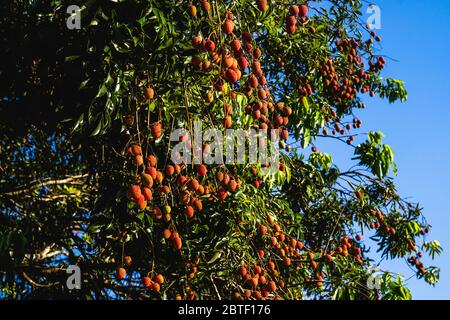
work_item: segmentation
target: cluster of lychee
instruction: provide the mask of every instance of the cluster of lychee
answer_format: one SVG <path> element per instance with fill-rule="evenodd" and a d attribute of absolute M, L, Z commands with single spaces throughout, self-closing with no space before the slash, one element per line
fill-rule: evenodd
<path fill-rule="evenodd" d="M 294 33 L 297 29 L 298 17 L 300 17 L 300 21 L 303 25 L 307 21 L 306 17 L 309 10 L 308 6 L 304 4 L 303 4 L 299 6 L 295 5 L 292 5 L 289 10 L 289 14 L 286 18 L 286 31 L 289 35 L 290 34 Z"/>

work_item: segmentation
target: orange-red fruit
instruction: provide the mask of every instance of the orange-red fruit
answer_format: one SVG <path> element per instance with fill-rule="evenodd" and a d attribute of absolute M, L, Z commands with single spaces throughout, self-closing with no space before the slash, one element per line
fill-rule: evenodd
<path fill-rule="evenodd" d="M 249 83 L 248 81 L 249 87 L 254 88 L 256 88 L 258 85 L 258 79 L 255 77 L 257 76 L 251 75 L 249 79 Z"/>
<path fill-rule="evenodd" d="M 259 9 L 264 12 L 267 10 L 267 0 L 258 0 L 257 3 Z"/>
<path fill-rule="evenodd" d="M 191 206 L 187 206 L 184 211 L 184 212 L 187 217 L 187 218 L 192 219 L 194 215 L 194 208 Z"/>
<path fill-rule="evenodd" d="M 231 41 L 230 46 L 235 53 L 239 52 L 241 49 L 241 44 L 239 40 L 235 39 Z"/>
<path fill-rule="evenodd" d="M 154 278 L 154 282 L 160 284 L 160 285 L 164 283 L 164 276 L 160 274 L 159 274 Z"/>
<path fill-rule="evenodd" d="M 154 98 L 154 89 L 151 87 L 147 87 L 145 91 L 145 95 L 146 99 L 151 100 Z"/>
<path fill-rule="evenodd" d="M 224 200 L 228 197 L 228 193 L 225 189 L 221 188 L 220 188 L 218 192 L 218 196 L 220 201 L 226 201 Z"/>
<path fill-rule="evenodd" d="M 141 155 L 141 147 L 139 145 L 133 144 L 131 147 L 131 151 L 134 157 L 135 156 Z"/>
<path fill-rule="evenodd" d="M 245 277 L 247 274 L 247 268 L 246 270 L 245 266 L 241 266 L 240 269 L 240 271 L 239 272 L 242 277 Z"/>
<path fill-rule="evenodd" d="M 152 286 L 152 282 L 150 278 L 151 277 L 146 276 L 144 277 L 143 278 L 143 284 L 145 288 L 150 288 Z"/>
<path fill-rule="evenodd" d="M 231 192 L 234 192 L 236 190 L 237 186 L 237 182 L 234 180 L 230 180 L 228 183 L 228 187 Z"/>
<path fill-rule="evenodd" d="M 270 291 L 273 292 L 275 292 L 277 288 L 276 283 L 273 281 L 269 281 L 269 282 L 268 286 Z"/>
<path fill-rule="evenodd" d="M 197 191 L 199 187 L 199 182 L 194 178 L 189 181 L 189 188 L 194 191 Z"/>
<path fill-rule="evenodd" d="M 228 69 L 226 72 L 226 77 L 227 81 L 233 84 L 237 82 L 238 78 L 238 75 L 235 70 L 231 69 Z"/>
<path fill-rule="evenodd" d="M 263 250 L 259 250 L 258 253 L 258 257 L 261 259 L 264 257 L 265 253 Z"/>
<path fill-rule="evenodd" d="M 149 188 L 145 187 L 144 189 L 143 187 L 142 193 L 146 201 L 151 201 L 153 199 L 151 190 Z"/>
<path fill-rule="evenodd" d="M 207 172 L 207 169 L 205 165 L 202 164 L 198 166 L 198 170 L 197 170 L 199 175 L 202 176 L 206 176 Z"/>
<path fill-rule="evenodd" d="M 298 15 L 300 10 L 298 6 L 296 5 L 292 5 L 290 8 L 290 14 L 295 15 L 295 16 Z"/>
<path fill-rule="evenodd" d="M 224 121 L 224 127 L 227 128 L 227 129 L 232 127 L 232 122 L 231 117 L 226 117 Z"/>
<path fill-rule="evenodd" d="M 300 17 L 304 18 L 304 16 L 305 18 L 309 10 L 307 6 L 303 4 L 303 6 L 302 4 L 299 8 L 299 13 Z"/>
<path fill-rule="evenodd" d="M 266 226 L 262 225 L 260 227 L 260 232 L 263 236 L 264 235 L 266 234 L 268 230 Z"/>
<path fill-rule="evenodd" d="M 202 8 L 205 12 L 209 12 L 210 10 L 210 3 L 208 1 L 204 0 L 201 4 Z"/>
<path fill-rule="evenodd" d="M 140 195 L 142 196 L 136 201 L 136 204 L 139 210 L 144 210 L 147 206 L 147 202 L 144 197 L 144 196 Z"/>
<path fill-rule="evenodd" d="M 117 272 L 117 276 L 119 279 L 123 279 L 126 275 L 126 270 L 122 267 L 120 268 L 119 268 Z"/>
<path fill-rule="evenodd" d="M 227 19 L 224 23 L 222 27 L 223 30 L 226 35 L 229 35 L 233 32 L 235 24 L 234 23 L 231 19 Z"/>
<path fill-rule="evenodd" d="M 157 139 L 161 136 L 162 131 L 162 127 L 160 122 L 157 122 L 150 125 L 150 127 L 151 133 L 154 138 Z"/>
<path fill-rule="evenodd" d="M 159 284 L 155 282 L 153 282 L 152 287 L 153 290 L 157 292 L 160 292 L 160 284 Z"/>
<path fill-rule="evenodd" d="M 208 39 L 207 41 L 206 39 L 205 45 L 205 49 L 210 52 L 216 51 L 215 50 L 215 44 L 212 40 Z"/>
<path fill-rule="evenodd" d="M 157 158 L 153 155 L 149 155 L 147 158 L 148 161 L 150 166 L 152 167 L 156 167 L 157 165 Z"/>
<path fill-rule="evenodd" d="M 252 35 L 248 32 L 243 32 L 242 35 L 243 40 L 246 42 L 251 42 L 252 40 Z"/>
<path fill-rule="evenodd" d="M 185 184 L 187 180 L 188 179 L 184 176 L 179 176 L 177 180 L 178 185 L 181 186 Z"/>
<path fill-rule="evenodd" d="M 130 187 L 130 191 L 129 191 L 133 199 L 136 201 L 140 198 L 141 198 L 142 194 L 141 189 L 139 185 L 131 185 Z"/>
<path fill-rule="evenodd" d="M 197 198 L 194 202 L 194 204 L 195 208 L 199 211 L 202 211 L 203 207 L 202 201 L 198 199 Z"/>
<path fill-rule="evenodd" d="M 172 234 L 170 230 L 169 229 L 165 229 L 163 233 L 164 239 L 166 239 L 166 240 L 170 238 Z"/>

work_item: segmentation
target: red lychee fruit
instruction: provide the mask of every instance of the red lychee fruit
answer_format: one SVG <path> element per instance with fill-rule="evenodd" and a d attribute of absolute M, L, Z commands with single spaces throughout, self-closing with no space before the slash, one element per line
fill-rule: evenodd
<path fill-rule="evenodd" d="M 235 26 L 234 22 L 230 19 L 227 19 L 224 23 L 222 27 L 223 30 L 226 35 L 230 35 L 233 31 Z"/>
<path fill-rule="evenodd" d="M 205 165 L 201 164 L 200 166 L 199 164 L 197 171 L 199 176 L 206 176 L 207 172 L 207 169 Z"/>
<path fill-rule="evenodd" d="M 117 272 L 117 276 L 120 280 L 121 279 L 125 278 L 126 274 L 126 270 L 122 267 L 120 267 Z"/>

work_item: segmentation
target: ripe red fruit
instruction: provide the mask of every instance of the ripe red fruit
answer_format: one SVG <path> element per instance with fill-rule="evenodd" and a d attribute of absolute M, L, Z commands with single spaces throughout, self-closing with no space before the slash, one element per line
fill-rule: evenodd
<path fill-rule="evenodd" d="M 157 158 L 153 155 L 149 155 L 147 158 L 148 161 L 150 166 L 152 167 L 156 167 L 157 165 Z"/>
<path fill-rule="evenodd" d="M 142 195 L 141 189 L 139 185 L 131 185 L 129 191 L 129 193 L 134 200 L 137 201 Z"/>
<path fill-rule="evenodd" d="M 295 16 L 291 15 L 289 15 L 288 17 L 287 15 L 286 22 L 287 26 L 292 26 L 296 24 L 297 22 L 297 18 Z"/>
<path fill-rule="evenodd" d="M 152 100 L 154 97 L 154 89 L 151 87 L 147 87 L 145 91 L 145 96 L 147 100 Z"/>
<path fill-rule="evenodd" d="M 142 195 L 143 195 L 146 201 L 151 201 L 153 199 L 151 190 L 149 188 L 145 187 L 144 187 L 142 191 Z"/>
<path fill-rule="evenodd" d="M 356 240 L 359 241 L 363 240 L 362 239 L 361 235 L 357 234 L 356 236 Z"/>
<path fill-rule="evenodd" d="M 194 178 L 189 181 L 189 188 L 194 191 L 197 191 L 199 187 L 199 182 Z"/>
<path fill-rule="evenodd" d="M 266 91 L 263 89 L 259 89 L 258 92 L 258 98 L 261 100 L 265 100 L 267 95 L 266 96 Z"/>
<path fill-rule="evenodd" d="M 157 292 L 161 291 L 160 290 L 160 284 L 159 284 L 155 282 L 153 282 L 152 287 L 153 290 Z"/>
<path fill-rule="evenodd" d="M 305 18 L 307 14 L 309 10 L 309 9 L 306 5 L 301 5 L 299 8 L 299 13 L 300 17 L 304 18 L 304 16 Z"/>
<path fill-rule="evenodd" d="M 232 127 L 232 122 L 231 117 L 226 117 L 224 121 L 224 127 L 227 128 L 227 129 Z"/>
<path fill-rule="evenodd" d="M 218 192 L 218 196 L 220 201 L 226 201 L 224 200 L 228 197 L 228 193 L 225 189 L 221 188 L 220 188 Z"/>
<path fill-rule="evenodd" d="M 169 229 L 165 229 L 163 233 L 164 240 L 165 238 L 166 240 L 170 238 L 171 238 L 172 233 L 171 232 Z"/>
<path fill-rule="evenodd" d="M 234 70 L 230 68 L 226 72 L 226 77 L 227 81 L 231 83 L 232 84 L 236 83 L 238 79 L 238 75 L 235 70 Z"/>
<path fill-rule="evenodd" d="M 268 230 L 266 226 L 262 225 L 260 227 L 260 232 L 263 236 L 264 235 L 266 234 Z"/>
<path fill-rule="evenodd" d="M 165 169 L 165 172 L 167 176 L 172 176 L 174 173 L 175 172 L 175 168 L 171 165 L 167 165 Z"/>
<path fill-rule="evenodd" d="M 277 288 L 276 283 L 273 281 L 269 281 L 268 287 L 271 292 L 275 292 Z"/>
<path fill-rule="evenodd" d="M 202 41 L 201 37 L 197 36 L 195 36 L 192 41 L 192 45 L 195 47 L 197 47 L 201 45 Z"/>
<path fill-rule="evenodd" d="M 245 277 L 247 273 L 247 268 L 246 270 L 245 266 L 241 266 L 240 269 L 240 271 L 239 272 L 242 277 Z"/>
<path fill-rule="evenodd" d="M 192 219 L 194 215 L 194 208 L 191 206 L 187 206 L 184 211 L 185 215 L 190 219 Z"/>
<path fill-rule="evenodd" d="M 147 206 L 147 201 L 145 199 L 143 195 L 142 194 L 140 198 L 136 200 L 136 204 L 139 210 L 144 210 Z"/>
<path fill-rule="evenodd" d="M 154 138 L 157 139 L 161 136 L 162 128 L 161 123 L 159 122 L 157 122 L 150 125 L 150 127 L 151 133 Z"/>
<path fill-rule="evenodd" d="M 208 39 L 207 41 L 206 39 L 205 45 L 205 49 L 210 52 L 216 51 L 215 50 L 215 44 L 212 40 Z"/>
<path fill-rule="evenodd" d="M 292 5 L 290 8 L 290 13 L 291 15 L 295 15 L 295 16 L 299 14 L 299 10 L 300 11 L 298 6 L 296 5 Z"/>
<path fill-rule="evenodd" d="M 257 3 L 259 9 L 264 12 L 267 10 L 267 0 L 258 0 Z"/>
<path fill-rule="evenodd" d="M 163 275 L 159 274 L 154 278 L 154 282 L 160 284 L 160 285 L 164 283 L 164 279 L 165 280 Z"/>
<path fill-rule="evenodd" d="M 202 201 L 198 199 L 197 198 L 194 202 L 194 204 L 195 208 L 199 211 L 202 211 L 203 207 Z"/>
<path fill-rule="evenodd" d="M 188 179 L 184 176 L 179 176 L 177 180 L 178 185 L 181 186 L 185 184 L 187 180 Z"/>
<path fill-rule="evenodd" d="M 144 277 L 143 278 L 143 284 L 145 288 L 150 288 L 152 286 L 152 282 L 150 278 L 151 277 L 146 276 Z"/>
<path fill-rule="evenodd" d="M 242 34 L 242 38 L 244 42 L 250 42 L 252 41 L 252 37 L 251 33 L 247 32 L 243 32 Z"/>
<path fill-rule="evenodd" d="M 234 180 L 230 180 L 228 183 L 228 189 L 232 192 L 234 192 L 236 190 L 237 186 L 237 182 Z"/>
<path fill-rule="evenodd" d="M 248 60 L 244 57 L 246 56 L 241 56 L 237 58 L 238 62 L 239 68 L 243 70 L 247 68 L 248 66 Z"/>
<path fill-rule="evenodd" d="M 261 259 L 264 257 L 265 253 L 263 250 L 259 250 L 258 253 L 258 257 Z"/>
<path fill-rule="evenodd" d="M 248 85 L 249 83 L 249 87 L 254 88 L 256 88 L 258 85 L 258 78 L 257 80 L 256 76 L 252 75 L 249 78 Z"/>
<path fill-rule="evenodd" d="M 207 169 L 205 165 L 202 164 L 198 166 L 198 170 L 197 171 L 200 176 L 206 176 L 207 172 Z"/>
<path fill-rule="evenodd" d="M 209 12 L 210 10 L 210 3 L 208 1 L 204 0 L 203 0 L 201 4 L 202 8 L 205 12 Z"/>
<path fill-rule="evenodd" d="M 156 180 L 157 176 L 157 171 L 155 167 L 149 167 L 147 168 L 146 169 L 146 173 L 150 175 L 153 180 Z"/>
<path fill-rule="evenodd" d="M 234 23 L 231 19 L 227 19 L 224 23 L 222 27 L 223 30 L 226 35 L 229 35 L 233 32 L 235 24 Z"/>
<path fill-rule="evenodd" d="M 239 40 L 235 39 L 231 41 L 230 46 L 233 51 L 237 53 L 238 52 L 241 50 L 241 44 Z"/>
<path fill-rule="evenodd" d="M 120 267 L 117 272 L 117 276 L 119 279 L 123 279 L 126 275 L 126 270 L 122 267 Z"/>

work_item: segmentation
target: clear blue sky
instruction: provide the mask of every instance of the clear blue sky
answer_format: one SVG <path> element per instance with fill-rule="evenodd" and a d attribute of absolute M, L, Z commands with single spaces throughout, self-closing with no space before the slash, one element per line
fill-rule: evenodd
<path fill-rule="evenodd" d="M 362 131 L 367 132 L 372 130 L 385 132 L 385 142 L 393 147 L 399 174 L 395 177 L 396 184 L 401 195 L 421 204 L 427 219 L 433 228 L 427 240 L 439 240 L 445 252 L 431 264 L 441 267 L 441 280 L 435 288 L 431 287 L 422 280 L 410 279 L 408 283 L 414 299 L 450 299 L 450 125 L 450 0 L 423 1 L 411 0 L 380 0 L 373 2 L 381 8 L 381 30 L 376 32 L 384 38 L 379 53 L 389 57 L 386 69 L 384 71 L 385 76 L 404 80 L 409 94 L 407 103 L 392 104 L 376 99 L 365 98 L 368 107 L 356 115 L 364 122 Z M 317 141 L 320 151 L 329 152 L 333 155 L 333 159 L 339 166 L 348 167 L 351 153 L 342 152 L 342 146 L 337 146 L 333 143 Z M 402 260 L 397 262 L 383 262 L 382 268 L 401 273 L 408 279 L 413 273 Z M 424 258 L 424 264 L 429 265 L 430 261 Z"/>

